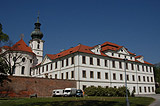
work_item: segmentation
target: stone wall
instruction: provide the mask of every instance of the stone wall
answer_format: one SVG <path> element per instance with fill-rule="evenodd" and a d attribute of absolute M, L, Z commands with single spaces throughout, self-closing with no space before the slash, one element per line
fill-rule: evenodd
<path fill-rule="evenodd" d="M 37 97 L 42 97 L 51 96 L 52 94 L 52 90 L 57 89 L 63 89 L 68 87 L 69 88 L 76 88 L 76 81 L 68 80 L 53 79 L 43 78 L 24 77 L 14 76 L 9 76 L 9 79 L 13 80 L 10 82 L 5 82 L 3 87 L 0 87 L 0 94 L 2 98 L 2 96 L 17 97 L 30 97 L 28 96 L 35 93 L 39 96 Z"/>

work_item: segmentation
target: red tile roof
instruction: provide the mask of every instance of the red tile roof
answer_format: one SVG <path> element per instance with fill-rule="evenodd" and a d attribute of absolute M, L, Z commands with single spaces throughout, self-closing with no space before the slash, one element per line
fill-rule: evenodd
<path fill-rule="evenodd" d="M 139 58 L 143 56 L 140 55 L 138 56 L 134 57 L 136 58 Z"/>
<path fill-rule="evenodd" d="M 7 46 L 3 46 L 4 49 L 12 51 L 22 51 L 31 53 L 35 55 L 32 51 L 33 50 L 29 47 L 27 45 L 22 38 L 21 40 L 20 40 L 11 47 Z"/>
<path fill-rule="evenodd" d="M 120 46 L 114 43 L 108 42 L 104 42 L 106 43 L 101 44 L 102 51 L 112 50 L 113 51 L 117 51 L 119 50 L 124 46 Z M 134 55 L 135 55 L 135 54 L 128 51 L 126 47 L 126 51 L 127 50 L 129 54 Z"/>
<path fill-rule="evenodd" d="M 91 54 L 98 55 L 98 54 L 93 53 L 93 52 L 90 50 L 94 48 L 92 47 L 87 46 L 80 44 L 78 46 L 71 48 L 67 50 L 61 52 L 57 54 L 45 54 L 52 60 L 56 59 L 62 57 L 63 57 L 70 54 L 77 52 L 81 52 Z M 116 44 L 108 42 L 106 42 L 102 44 L 101 47 L 102 48 L 100 52 L 102 53 L 100 55 L 103 56 L 107 57 L 105 56 L 109 57 L 110 56 L 108 56 L 102 52 L 109 49 L 112 50 L 116 50 L 116 51 L 123 47 L 124 46 L 120 46 Z M 130 54 L 134 55 L 136 55 L 132 53 L 127 50 Z M 146 64 L 153 65 L 147 62 L 144 63 Z M 140 63 L 142 63 L 136 60 L 135 61 Z M 117 58 L 115 59 L 119 59 L 121 58 Z M 110 57 L 112 58 L 113 58 L 115 57 Z M 95 45 L 94 47 L 96 47 Z"/>

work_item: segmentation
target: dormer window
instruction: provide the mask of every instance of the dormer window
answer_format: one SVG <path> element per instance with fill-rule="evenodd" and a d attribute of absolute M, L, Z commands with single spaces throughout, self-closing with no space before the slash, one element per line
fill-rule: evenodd
<path fill-rule="evenodd" d="M 121 49 L 121 52 L 123 52 L 123 49 Z"/>
<path fill-rule="evenodd" d="M 100 52 L 98 50 L 97 48 L 97 52 Z"/>

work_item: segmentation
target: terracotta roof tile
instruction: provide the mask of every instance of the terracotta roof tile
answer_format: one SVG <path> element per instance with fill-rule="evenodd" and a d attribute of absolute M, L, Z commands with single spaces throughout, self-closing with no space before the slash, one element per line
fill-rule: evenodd
<path fill-rule="evenodd" d="M 90 50 L 94 48 L 92 47 L 87 46 L 80 44 L 78 46 L 71 48 L 67 50 L 61 52 L 57 54 L 47 54 L 48 57 L 52 60 L 62 57 L 63 57 L 70 54 L 77 52 L 81 52 L 90 54 L 99 55 L 94 53 Z M 108 42 L 106 42 L 101 45 L 102 50 L 100 52 L 102 53 L 100 54 L 101 56 L 110 57 L 106 55 L 103 53 L 103 51 L 108 50 L 118 50 L 124 46 L 120 46 L 116 44 Z M 121 58 L 111 57 L 110 58 L 120 59 L 123 60 Z M 147 62 L 144 63 L 146 64 L 153 65 Z M 140 63 L 142 63 L 136 60 L 134 61 Z M 129 53 L 134 55 L 136 55 L 130 52 Z M 94 47 L 96 47 L 95 45 Z"/>
<path fill-rule="evenodd" d="M 114 43 L 108 42 L 106 42 L 101 45 L 102 51 L 110 50 L 115 51 L 116 51 L 122 48 L 124 46 L 120 46 Z M 128 51 L 126 47 L 126 51 L 127 50 L 129 54 L 134 55 L 135 55 L 135 54 Z"/>
<path fill-rule="evenodd" d="M 138 56 L 134 57 L 136 58 L 139 58 L 143 56 L 140 55 Z"/>
<path fill-rule="evenodd" d="M 27 45 L 22 38 L 21 40 L 20 40 L 15 44 L 11 47 L 11 50 L 16 51 L 23 51 L 28 52 L 34 54 L 32 51 L 33 50 L 29 47 Z"/>

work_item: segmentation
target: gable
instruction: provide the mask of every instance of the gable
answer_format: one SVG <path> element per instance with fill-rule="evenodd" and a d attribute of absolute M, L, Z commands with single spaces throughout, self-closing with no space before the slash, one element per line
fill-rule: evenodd
<path fill-rule="evenodd" d="M 93 53 L 101 55 L 101 45 L 98 45 L 94 47 L 90 50 L 93 52 Z"/>
<path fill-rule="evenodd" d="M 46 64 L 52 62 L 52 61 L 46 54 L 42 61 L 41 65 Z"/>
<path fill-rule="evenodd" d="M 129 52 L 123 47 L 116 52 L 118 53 L 128 55 L 129 55 Z"/>

